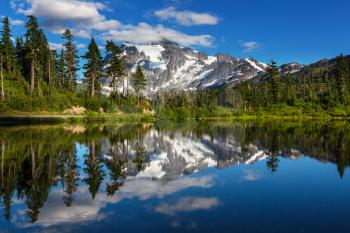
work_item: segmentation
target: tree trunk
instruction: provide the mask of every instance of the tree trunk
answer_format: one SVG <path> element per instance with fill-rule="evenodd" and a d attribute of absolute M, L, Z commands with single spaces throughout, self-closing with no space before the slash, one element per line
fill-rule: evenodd
<path fill-rule="evenodd" d="M 139 98 L 139 92 L 137 92 L 138 105 L 139 108 L 140 106 L 139 101 L 140 103 Z"/>
<path fill-rule="evenodd" d="M 126 96 L 128 96 L 128 77 L 126 77 Z"/>
<path fill-rule="evenodd" d="M 93 74 L 91 77 L 91 96 L 93 97 L 95 94 L 95 79 Z"/>
<path fill-rule="evenodd" d="M 74 91 L 73 90 L 73 77 L 72 73 L 71 68 L 69 68 L 70 72 L 69 70 L 69 80 L 68 82 L 69 84 L 68 83 L 70 90 Z"/>
<path fill-rule="evenodd" d="M 33 94 L 35 85 L 35 66 L 34 53 L 34 49 L 32 49 L 31 67 L 31 81 L 30 90 L 31 94 Z"/>
<path fill-rule="evenodd" d="M 113 88 L 113 92 L 116 93 L 117 91 L 117 79 L 118 78 L 114 77 Z"/>
<path fill-rule="evenodd" d="M 94 141 L 91 143 L 90 152 L 90 154 L 92 158 L 93 161 L 95 161 L 96 153 L 96 145 Z"/>
<path fill-rule="evenodd" d="M 49 89 L 50 91 L 51 83 L 51 60 L 49 57 L 48 64 L 48 79 Z"/>
<path fill-rule="evenodd" d="M 122 93 L 124 97 L 125 95 L 125 79 L 123 79 L 123 88 Z"/>
<path fill-rule="evenodd" d="M 3 78 L 4 80 L 3 73 L 3 55 L 2 52 L 0 56 L 1 56 L 0 70 L 1 82 L 1 89 L 0 98 L 3 99 L 4 99 L 4 87 Z"/>
<path fill-rule="evenodd" d="M 33 147 L 31 144 L 31 152 L 32 166 L 32 177 L 36 176 L 35 175 L 36 167 L 35 152 Z"/>

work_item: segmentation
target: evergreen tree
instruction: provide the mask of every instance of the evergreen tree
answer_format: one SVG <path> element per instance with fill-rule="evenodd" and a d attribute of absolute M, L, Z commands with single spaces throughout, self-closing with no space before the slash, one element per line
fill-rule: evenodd
<path fill-rule="evenodd" d="M 139 65 L 138 64 L 136 71 L 133 76 L 133 83 L 132 81 L 133 87 L 134 89 L 137 94 L 138 104 L 139 107 L 140 105 L 140 91 L 144 90 L 147 84 L 146 79 L 141 66 Z"/>
<path fill-rule="evenodd" d="M 1 44 L 3 56 L 3 62 L 7 72 L 10 73 L 15 70 L 15 66 L 14 47 L 11 38 L 10 22 L 8 17 L 5 17 L 2 22 L 3 23 L 3 27 L 1 33 Z"/>
<path fill-rule="evenodd" d="M 339 96 L 339 100 L 341 104 L 344 104 L 345 102 L 346 91 L 347 91 L 346 83 L 349 79 L 349 70 L 347 64 L 343 55 L 341 54 L 337 59 L 337 63 L 335 75 L 336 75 L 336 81 L 337 91 Z"/>
<path fill-rule="evenodd" d="M 122 52 L 120 48 L 112 41 L 107 41 L 106 44 L 105 48 L 107 53 L 107 57 L 106 61 L 109 66 L 107 67 L 106 72 L 111 78 L 111 82 L 110 84 L 113 89 L 113 94 L 115 95 L 117 91 L 117 86 L 118 82 L 125 74 L 123 63 L 121 56 Z"/>
<path fill-rule="evenodd" d="M 51 79 L 50 75 L 51 65 L 51 52 L 49 46 L 48 41 L 44 32 L 41 28 L 39 31 L 39 42 L 38 59 L 40 66 L 39 65 L 40 69 L 39 77 L 42 79 L 39 81 L 44 81 L 48 84 L 51 85 Z"/>
<path fill-rule="evenodd" d="M 23 39 L 22 37 L 18 37 L 16 40 L 15 53 L 16 63 L 17 69 L 19 72 L 23 72 L 24 62 L 25 61 L 24 56 L 24 44 Z"/>
<path fill-rule="evenodd" d="M 37 21 L 37 19 L 33 16 L 28 16 L 28 21 L 26 25 L 27 30 L 25 34 L 25 56 L 26 64 L 24 74 L 28 76 L 29 76 L 28 74 L 30 74 L 30 78 L 29 77 L 30 83 L 30 93 L 33 94 L 35 86 L 36 78 L 36 69 L 38 69 L 37 64 L 38 50 L 40 42 L 40 34 L 39 27 Z"/>
<path fill-rule="evenodd" d="M 87 62 L 84 66 L 85 71 L 84 74 L 85 77 L 90 91 L 90 96 L 94 96 L 96 91 L 100 91 L 100 85 L 99 81 L 102 76 L 103 70 L 103 63 L 101 55 L 98 47 L 94 39 L 92 37 L 90 44 L 89 44 L 87 53 L 83 56 L 87 61 Z"/>
<path fill-rule="evenodd" d="M 272 60 L 267 70 L 268 81 L 270 86 L 272 95 L 272 99 L 274 103 L 277 103 L 279 99 L 279 86 L 280 82 L 279 71 L 276 62 Z"/>
<path fill-rule="evenodd" d="M 86 172 L 88 177 L 82 180 L 89 186 L 89 190 L 93 199 L 94 199 L 99 190 L 99 188 L 104 178 L 105 174 L 103 170 L 103 164 L 102 162 L 97 156 L 98 151 L 96 151 L 98 146 L 95 142 L 92 142 L 90 146 L 90 152 L 88 156 L 85 161 L 85 165 L 84 172 Z"/>
<path fill-rule="evenodd" d="M 74 38 L 70 30 L 66 29 L 62 37 L 65 41 L 64 45 L 65 49 L 64 59 L 65 63 L 65 70 L 66 72 L 65 77 L 66 87 L 67 87 L 72 91 L 74 91 L 76 87 L 77 74 L 78 68 L 78 58 L 79 58 L 77 49 L 75 44 L 74 43 Z"/>
<path fill-rule="evenodd" d="M 50 87 L 55 84 L 56 86 L 57 82 L 57 70 L 58 64 L 57 51 L 55 50 L 50 50 L 49 58 L 48 71 L 49 85 Z"/>
<path fill-rule="evenodd" d="M 1 48 L 0 49 L 0 77 L 1 81 L 0 86 L 1 84 L 0 88 L 1 88 L 0 92 L 0 96 L 1 100 L 3 100 L 5 96 L 4 89 L 4 80 L 3 65 L 3 52 Z"/>
<path fill-rule="evenodd" d="M 65 83 L 65 73 L 66 75 L 65 66 L 65 54 L 63 46 L 60 54 L 60 57 L 58 67 L 58 72 L 57 70 L 58 76 L 58 83 L 60 87 L 64 87 Z"/>

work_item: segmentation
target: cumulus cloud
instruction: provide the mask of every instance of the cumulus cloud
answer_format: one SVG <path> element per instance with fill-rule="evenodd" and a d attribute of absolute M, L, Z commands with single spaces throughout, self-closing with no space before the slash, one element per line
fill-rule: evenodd
<path fill-rule="evenodd" d="M 49 46 L 51 50 L 61 50 L 62 48 L 62 44 L 61 43 L 57 43 L 49 42 Z"/>
<path fill-rule="evenodd" d="M 25 4 L 23 0 L 10 0 L 10 7 L 14 10 L 23 9 Z"/>
<path fill-rule="evenodd" d="M 177 11 L 175 7 L 169 7 L 164 9 L 156 11 L 154 14 L 157 17 L 162 20 L 170 20 L 178 24 L 186 26 L 199 25 L 214 25 L 218 24 L 219 18 L 208 13 L 200 13 L 189 11 Z"/>
<path fill-rule="evenodd" d="M 25 24 L 25 22 L 21 20 L 15 19 L 10 19 L 10 21 L 11 25 L 18 26 L 24 26 Z"/>
<path fill-rule="evenodd" d="M 116 28 L 119 24 L 119 22 L 115 20 L 107 20 L 105 16 L 100 13 L 100 10 L 105 10 L 108 8 L 104 4 L 97 2 L 90 2 L 79 0 L 58 0 L 54 1 L 50 0 L 27 0 L 27 4 L 29 5 L 29 9 L 18 9 L 19 12 L 28 15 L 34 15 L 44 20 L 45 26 L 56 29 L 67 23 L 72 22 L 78 26 L 79 28 L 86 29 L 107 30 Z"/>
<path fill-rule="evenodd" d="M 241 46 L 244 47 L 243 53 L 249 53 L 260 52 L 262 49 L 262 45 L 259 43 L 255 41 L 247 41 L 245 42 L 241 42 Z"/>
<path fill-rule="evenodd" d="M 59 51 L 61 50 L 63 45 L 60 43 L 49 42 L 49 45 L 50 49 Z M 79 49 L 83 49 L 85 48 L 85 44 L 80 43 L 80 44 L 77 45 L 78 50 Z"/>
<path fill-rule="evenodd" d="M 17 12 L 27 15 L 33 15 L 41 19 L 43 26 L 47 28 L 52 32 L 58 34 L 62 34 L 66 28 L 70 28 L 72 32 L 76 37 L 89 38 L 95 30 L 100 32 L 104 39 L 108 38 L 118 41 L 126 41 L 138 43 L 156 42 L 162 40 L 170 40 L 178 43 L 184 46 L 192 46 L 196 45 L 208 47 L 212 47 L 214 39 L 209 35 L 189 35 L 162 25 L 157 25 L 153 26 L 143 22 L 136 25 L 132 25 L 124 24 L 117 20 L 108 18 L 101 12 L 110 10 L 105 4 L 98 2 L 82 0 L 26 0 L 26 5 L 23 0 L 11 0 L 11 6 L 17 10 Z M 186 24 L 187 19 L 187 24 L 214 23 L 215 19 L 210 19 L 210 15 L 191 12 L 181 12 L 185 15 L 187 14 L 190 16 L 183 16 L 184 20 L 179 16 L 174 19 Z M 174 8 L 175 13 L 182 13 L 176 12 Z"/>
<path fill-rule="evenodd" d="M 62 199 L 65 194 L 62 189 L 54 188 L 51 192 L 48 200 L 40 211 L 38 220 L 36 224 L 43 227 L 47 227 L 54 226 L 58 224 L 69 223 L 80 223 L 90 221 L 100 220 L 108 216 L 100 211 L 107 205 L 121 202 L 122 200 L 136 198 L 142 200 L 146 200 L 150 198 L 162 198 L 192 187 L 203 188 L 209 188 L 213 186 L 215 179 L 211 176 L 205 176 L 203 177 L 182 177 L 176 180 L 168 181 L 162 181 L 143 179 L 129 179 L 120 189 L 117 194 L 111 197 L 107 196 L 105 192 L 99 192 L 93 200 L 87 186 L 79 186 L 73 196 L 74 200 L 71 206 L 67 208 Z M 216 205 L 217 200 L 207 199 L 202 198 L 197 200 L 193 199 L 184 200 L 178 205 L 181 206 L 185 202 L 190 203 L 192 209 L 204 209 Z M 19 227 L 25 228 L 33 226 L 26 221 L 27 212 L 20 208 L 14 215 L 12 221 Z M 180 207 L 172 207 L 173 211 L 180 211 Z M 159 211 L 166 211 L 166 207 L 160 207 Z M 191 211 L 188 209 L 185 211 Z"/>
<path fill-rule="evenodd" d="M 198 45 L 206 47 L 212 47 L 214 39 L 211 35 L 194 35 L 194 36 L 183 33 L 163 26 L 163 25 L 152 26 L 146 23 L 140 23 L 136 26 L 130 25 L 122 28 L 118 30 L 111 30 L 102 36 L 107 39 L 112 39 L 118 41 L 128 41 L 136 43 L 145 43 L 163 40 L 167 40 L 174 41 L 184 46 L 189 46 Z"/>
<path fill-rule="evenodd" d="M 244 175 L 242 177 L 243 180 L 248 181 L 255 181 L 261 179 L 263 174 L 262 173 L 261 171 L 257 170 L 258 171 L 252 170 L 243 170 Z"/>
<path fill-rule="evenodd" d="M 170 215 L 174 215 L 179 212 L 190 212 L 200 210 L 207 210 L 216 206 L 219 205 L 219 200 L 216 198 L 212 198 L 190 197 L 186 197 L 178 200 L 177 202 L 169 204 L 167 203 L 163 203 L 159 205 L 155 208 L 155 211 L 164 214 Z"/>
<path fill-rule="evenodd" d="M 24 26 L 25 24 L 25 22 L 21 20 L 9 18 L 10 22 L 11 25 L 16 26 Z M 6 16 L 1 15 L 0 18 L 2 19 Z"/>

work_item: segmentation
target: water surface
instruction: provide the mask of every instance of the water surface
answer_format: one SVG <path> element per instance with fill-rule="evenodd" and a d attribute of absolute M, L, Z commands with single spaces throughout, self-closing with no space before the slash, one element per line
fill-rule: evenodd
<path fill-rule="evenodd" d="M 302 123 L 296 122 L 233 122 L 189 123 L 181 125 L 166 124 L 152 125 L 73 125 L 0 127 L 0 232 L 138 232 L 142 231 L 153 232 L 350 232 L 349 218 L 350 214 L 350 176 L 348 167 L 350 163 L 350 125 L 347 121 Z"/>

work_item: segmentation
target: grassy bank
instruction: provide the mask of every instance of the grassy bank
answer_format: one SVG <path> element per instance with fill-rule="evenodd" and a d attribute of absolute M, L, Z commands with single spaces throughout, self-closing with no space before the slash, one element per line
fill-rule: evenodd
<path fill-rule="evenodd" d="M 285 105 L 276 105 L 268 109 L 250 110 L 241 110 L 226 108 L 218 106 L 210 108 L 192 108 L 192 109 L 183 107 L 177 108 L 170 108 L 170 107 L 159 109 L 158 108 L 156 116 L 157 120 L 182 121 L 189 119 L 196 120 L 221 120 L 258 119 L 287 119 L 285 120 L 301 119 L 350 119 L 350 110 L 346 108 L 335 108 L 324 110 L 326 109 L 311 107 L 293 107 Z"/>
<path fill-rule="evenodd" d="M 46 123 L 46 124 L 69 123 L 123 123 L 154 122 L 155 118 L 151 115 L 135 113 L 125 114 L 119 114 L 97 113 L 89 113 L 82 115 L 68 115 L 53 113 L 43 112 L 29 113 L 18 112 L 14 113 L 8 113 L 0 115 L 0 124 L 6 125 L 9 124 L 41 124 Z"/>
<path fill-rule="evenodd" d="M 0 124 L 15 124 L 68 123 L 115 123 L 126 123 L 163 122 L 200 121 L 221 121 L 244 120 L 262 120 L 266 119 L 297 120 L 305 120 L 320 119 L 324 120 L 339 119 L 350 119 L 350 110 L 341 108 L 325 110 L 320 108 L 293 107 L 280 105 L 281 106 L 275 106 L 267 110 L 251 111 L 246 111 L 220 107 L 206 108 L 168 108 L 157 109 L 155 115 L 138 113 L 107 113 L 89 112 L 80 115 L 64 114 L 57 112 L 23 112 L 13 111 L 0 114 Z"/>

